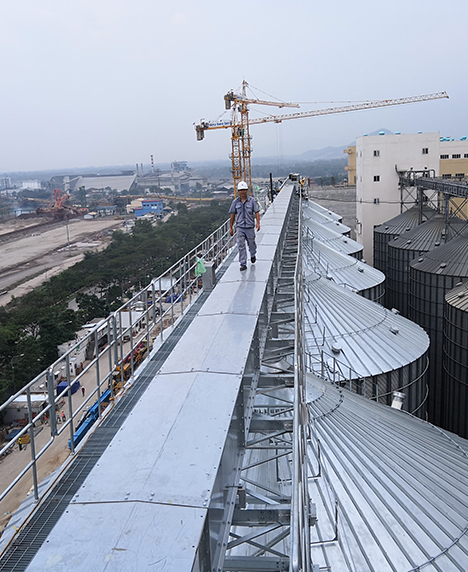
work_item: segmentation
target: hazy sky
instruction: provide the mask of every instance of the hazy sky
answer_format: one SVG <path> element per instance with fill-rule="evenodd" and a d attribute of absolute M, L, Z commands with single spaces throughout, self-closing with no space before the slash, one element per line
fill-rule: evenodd
<path fill-rule="evenodd" d="M 451 98 L 391 108 L 252 126 L 254 156 L 281 156 L 329 146 L 345 145 L 364 133 L 383 128 L 404 132 L 440 131 L 441 135 L 457 138 L 468 133 L 467 76 L 468 36 L 468 0 L 354 0 L 258 0 L 227 2 L 220 0 L 177 1 L 139 0 L 0 0 L 0 173 L 11 171 L 147 163 L 153 153 L 155 162 L 227 159 L 230 151 L 229 130 L 208 131 L 204 141 L 197 143 L 193 123 L 218 118 L 224 111 L 223 95 L 248 80 L 259 98 L 299 102 L 321 102 L 319 107 L 328 107 L 329 103 L 393 98 L 447 91 Z M 260 114 L 286 112 L 261 106 Z M 303 103 L 301 111 L 315 108 Z"/>

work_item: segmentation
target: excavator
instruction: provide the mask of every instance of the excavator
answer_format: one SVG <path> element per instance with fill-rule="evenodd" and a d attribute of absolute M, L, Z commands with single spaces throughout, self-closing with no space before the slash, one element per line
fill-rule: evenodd
<path fill-rule="evenodd" d="M 37 215 L 44 214 L 48 215 L 52 214 L 54 220 L 64 220 L 83 215 L 88 212 L 88 209 L 80 207 L 75 207 L 67 204 L 70 197 L 69 193 L 64 193 L 59 189 L 55 189 L 53 198 L 51 198 L 49 206 L 43 207 L 39 207 L 35 210 Z"/>

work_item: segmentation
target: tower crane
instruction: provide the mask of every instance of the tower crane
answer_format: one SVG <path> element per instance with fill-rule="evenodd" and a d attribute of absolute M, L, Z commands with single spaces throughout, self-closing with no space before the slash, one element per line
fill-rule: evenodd
<path fill-rule="evenodd" d="M 225 110 L 231 110 L 231 119 L 227 121 L 218 121 L 210 122 L 202 120 L 195 127 L 198 142 L 203 140 L 205 131 L 217 129 L 231 129 L 231 139 L 232 151 L 231 155 L 234 190 L 236 197 L 238 183 L 243 180 L 251 187 L 251 140 L 249 126 L 269 122 L 280 123 L 285 120 L 318 116 L 406 104 L 445 98 L 449 97 L 445 91 L 431 94 L 394 99 L 368 101 L 363 103 L 281 115 L 270 115 L 261 118 L 249 119 L 249 104 L 273 105 L 279 107 L 299 107 L 299 104 L 265 101 L 257 99 L 249 99 L 246 95 L 247 81 L 242 81 L 242 94 L 237 94 L 232 90 L 224 96 Z"/>

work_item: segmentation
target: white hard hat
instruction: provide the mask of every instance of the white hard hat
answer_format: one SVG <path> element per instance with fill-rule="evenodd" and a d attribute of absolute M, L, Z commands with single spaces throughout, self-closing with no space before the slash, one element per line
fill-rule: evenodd
<path fill-rule="evenodd" d="M 241 181 L 238 186 L 238 190 L 248 190 L 248 186 L 246 182 L 242 181 Z"/>

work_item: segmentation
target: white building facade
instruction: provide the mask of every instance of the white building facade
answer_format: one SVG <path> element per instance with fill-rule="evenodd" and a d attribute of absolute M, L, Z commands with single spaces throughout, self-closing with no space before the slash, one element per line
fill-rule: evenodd
<path fill-rule="evenodd" d="M 357 138 L 356 145 L 356 239 L 364 248 L 364 258 L 371 264 L 373 260 L 373 228 L 398 215 L 401 211 L 400 198 L 399 179 L 397 171 L 411 170 L 433 170 L 435 176 L 439 176 L 440 154 L 440 148 L 441 142 L 439 133 L 419 133 L 415 134 L 404 134 L 364 136 Z"/>

